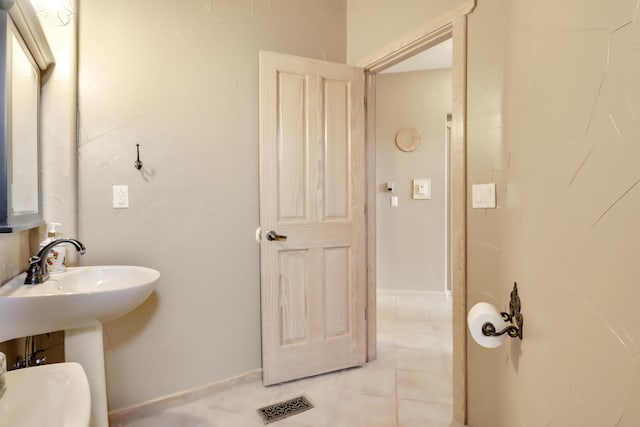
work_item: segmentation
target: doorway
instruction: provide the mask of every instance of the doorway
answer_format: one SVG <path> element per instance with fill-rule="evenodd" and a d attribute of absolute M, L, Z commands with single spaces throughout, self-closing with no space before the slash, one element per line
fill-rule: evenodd
<path fill-rule="evenodd" d="M 410 396 L 428 402 L 437 402 L 443 410 L 452 413 L 452 311 L 448 278 L 448 212 L 447 205 L 449 181 L 447 177 L 448 163 L 447 118 L 450 114 L 452 101 L 451 69 L 452 61 L 452 42 L 450 38 L 379 73 L 376 79 L 376 152 L 377 200 L 376 209 L 377 256 L 378 360 L 395 358 L 397 371 L 397 388 L 399 398 L 406 396 L 406 377 L 420 393 Z"/>
<path fill-rule="evenodd" d="M 355 141 L 364 141 L 364 158 L 358 154 L 354 157 L 360 163 L 357 169 L 366 172 L 357 176 L 357 180 L 347 179 L 343 182 L 356 183 L 359 195 L 365 187 L 366 202 L 342 211 L 345 218 L 351 218 L 343 212 L 351 212 L 366 216 L 366 220 L 355 222 L 367 228 L 361 234 L 360 246 L 367 255 L 353 257 L 364 264 L 361 275 L 345 274 L 349 279 L 342 282 L 366 287 L 361 294 L 362 311 L 354 310 L 354 316 L 360 316 L 363 321 L 360 336 L 365 347 L 366 361 L 376 360 L 376 289 L 376 213 L 374 207 L 376 203 L 376 133 L 375 129 L 376 81 L 377 73 L 419 52 L 434 46 L 447 39 L 452 39 L 452 60 L 451 85 L 452 89 L 451 120 L 451 212 L 452 282 L 453 300 L 452 304 L 453 366 L 453 406 L 455 421 L 466 422 L 466 416 L 466 241 L 465 129 L 466 71 L 466 14 L 473 9 L 474 3 L 470 2 L 464 12 L 460 9 L 455 12 L 463 14 L 450 15 L 437 25 L 430 23 L 419 38 L 398 44 L 400 48 L 383 51 L 376 60 L 366 64 L 358 64 L 361 68 L 296 57 L 282 58 L 288 61 L 310 61 L 321 67 L 329 66 L 356 72 L 361 76 L 351 84 L 341 84 L 336 93 L 345 101 L 344 94 L 349 88 L 367 86 L 362 110 L 363 101 L 347 103 L 354 108 L 353 112 L 359 123 L 348 128 L 360 132 L 357 138 L 345 138 L 346 132 L 336 132 L 347 145 Z M 300 101 L 300 95 L 305 93 L 298 72 L 286 73 L 292 95 L 276 97 L 275 84 L 265 85 L 263 94 L 263 81 L 278 82 L 274 78 L 276 67 L 267 67 L 265 76 L 261 70 L 261 100 L 266 100 L 265 107 L 260 116 L 261 172 L 277 166 L 277 161 L 262 155 L 270 150 L 261 148 L 263 143 L 272 147 L 273 135 L 282 135 L 282 132 L 266 132 L 282 125 L 276 118 L 274 103 L 267 100 L 287 99 L 295 109 L 307 104 Z M 289 249 L 298 251 L 300 242 L 295 246 L 297 239 L 290 236 L 288 240 L 289 228 L 283 231 L 275 228 L 277 224 L 273 221 L 263 221 L 262 214 L 268 210 L 262 208 L 263 190 L 261 181 L 261 227 L 274 235 L 261 242 L 261 247 L 287 244 Z M 261 297 L 264 317 L 264 306 L 276 307 L 282 292 L 266 292 L 265 280 L 261 280 Z M 305 128 L 293 113 L 293 125 L 289 128 L 295 132 Z M 330 79 L 314 78 L 313 82 L 336 82 L 335 78 Z M 297 298 L 302 301 L 314 301 L 322 303 L 323 299 L 305 298 Z M 295 276 L 302 279 L 318 276 L 302 273 Z M 343 195 L 355 193 L 351 190 L 342 192 L 341 200 L 351 200 Z M 281 345 L 296 344 L 283 341 L 277 331 L 276 335 Z M 263 267 L 263 258 L 261 249 L 261 274 L 270 270 Z M 318 181 L 303 179 L 295 181 L 308 184 Z M 278 264 L 283 265 L 301 266 L 302 262 Z M 296 155 L 292 159 L 309 159 L 305 156 Z M 335 122 L 344 125 L 349 120 L 339 120 Z M 299 322 L 290 322 L 291 325 L 306 325 Z M 322 268 L 322 263 L 314 262 L 313 265 Z M 346 112 L 342 116 L 347 117 L 347 109 L 337 110 Z M 350 177 L 355 175 L 347 173 L 341 176 Z M 366 141 L 362 136 L 362 131 L 366 132 Z M 263 325 L 272 323 L 263 319 Z M 313 190 L 303 194 L 315 194 Z M 268 334 L 263 332 L 263 341 Z M 350 156 L 339 156 L 341 160 Z M 348 326 L 353 322 L 342 322 Z M 353 292 L 342 293 L 351 296 Z M 306 202 L 301 206 L 311 206 Z M 304 279 L 295 283 L 305 283 Z M 349 269 L 337 269 L 344 272 Z M 365 274 L 367 280 L 361 280 Z M 314 127 L 323 130 L 322 126 Z M 316 168 L 305 168 L 309 171 Z M 267 134 L 272 138 L 264 138 Z M 334 242 L 333 247 L 340 244 Z M 278 332 L 283 328 L 275 328 Z"/>
<path fill-rule="evenodd" d="M 448 157 L 447 120 L 451 110 L 451 61 L 452 43 L 449 39 L 378 74 L 376 85 L 376 150 L 377 202 L 376 206 L 377 228 L 377 277 L 378 289 L 405 293 L 444 292 L 451 289 L 448 283 L 448 208 Z"/>
<path fill-rule="evenodd" d="M 450 253 L 452 300 L 453 370 L 453 400 L 454 420 L 465 423 L 467 418 L 466 307 L 466 157 L 466 13 L 470 12 L 472 8 L 464 14 L 448 19 L 437 25 L 429 25 L 420 37 L 398 44 L 399 48 L 385 49 L 373 60 L 366 64 L 355 64 L 364 66 L 367 86 L 366 101 L 367 119 L 366 130 L 367 146 L 366 151 L 367 173 L 367 206 L 376 206 L 378 183 L 376 179 L 376 119 L 375 115 L 376 95 L 376 78 L 378 73 L 420 52 L 430 48 L 448 39 L 452 39 L 452 96 L 450 145 L 451 201 L 450 217 L 451 242 Z M 368 296 L 368 360 L 374 360 L 376 356 L 376 343 L 377 329 L 375 324 L 376 312 L 377 271 L 376 265 L 377 242 L 375 209 L 369 209 L 367 220 Z"/>

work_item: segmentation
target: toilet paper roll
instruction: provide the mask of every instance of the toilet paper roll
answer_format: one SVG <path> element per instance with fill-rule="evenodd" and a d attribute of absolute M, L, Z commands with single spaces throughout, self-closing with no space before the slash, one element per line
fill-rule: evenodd
<path fill-rule="evenodd" d="M 0 352 L 0 396 L 3 394 L 6 388 L 6 357 L 4 353 Z"/>
<path fill-rule="evenodd" d="M 507 336 L 506 334 L 497 337 L 491 336 L 485 336 L 482 331 L 482 327 L 486 322 L 490 322 L 495 326 L 496 331 L 500 331 L 507 327 L 508 323 L 504 321 L 499 311 L 491 304 L 483 302 L 474 305 L 469 312 L 467 319 L 469 329 L 472 337 L 478 344 L 486 348 L 496 348 L 503 344 Z"/>

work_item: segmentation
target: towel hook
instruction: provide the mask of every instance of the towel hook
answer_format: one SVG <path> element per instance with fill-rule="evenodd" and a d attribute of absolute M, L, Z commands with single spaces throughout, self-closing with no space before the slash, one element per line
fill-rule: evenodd
<path fill-rule="evenodd" d="M 134 163 L 134 167 L 138 170 L 139 170 L 143 167 L 143 163 L 140 159 L 139 148 L 139 143 L 136 144 L 137 152 L 137 159 Z"/>

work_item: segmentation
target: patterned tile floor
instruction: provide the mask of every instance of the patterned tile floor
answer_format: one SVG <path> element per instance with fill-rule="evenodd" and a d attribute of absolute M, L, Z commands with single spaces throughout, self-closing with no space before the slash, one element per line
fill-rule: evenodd
<path fill-rule="evenodd" d="M 307 396 L 315 408 L 269 425 L 275 427 L 458 427 L 462 425 L 452 421 L 451 338 L 451 303 L 442 293 L 428 294 L 394 296 L 382 294 L 378 296 L 378 360 L 361 367 L 315 377 L 276 386 L 264 387 L 258 382 L 244 384 L 183 405 L 174 407 L 144 418 L 122 423 L 112 423 L 112 427 L 258 427 L 264 426 L 255 411 L 259 408 L 303 394 Z"/>

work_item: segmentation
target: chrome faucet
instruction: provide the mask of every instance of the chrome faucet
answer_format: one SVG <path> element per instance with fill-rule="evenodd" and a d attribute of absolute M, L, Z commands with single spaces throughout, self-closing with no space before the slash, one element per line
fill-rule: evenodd
<path fill-rule="evenodd" d="M 86 250 L 85 246 L 77 240 L 73 239 L 56 239 L 40 249 L 36 256 L 29 257 L 29 266 L 24 284 L 37 284 L 44 283 L 49 277 L 49 275 L 46 260 L 48 252 L 54 247 L 60 244 L 67 243 L 72 243 L 80 254 L 84 254 Z"/>

